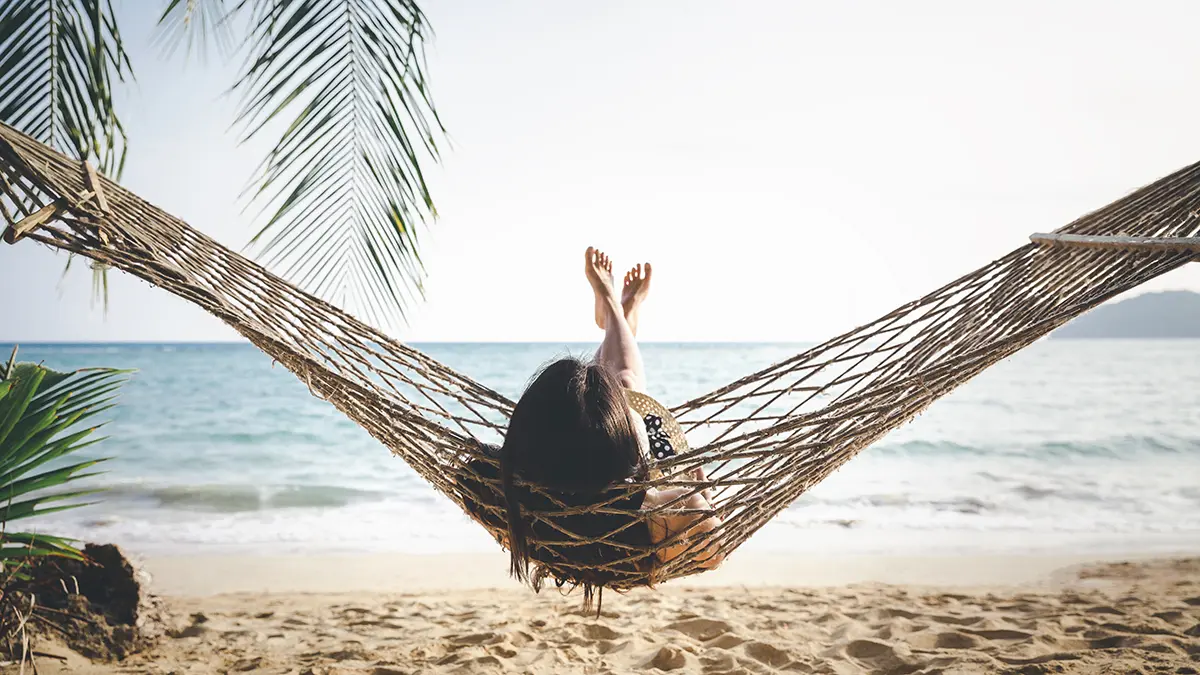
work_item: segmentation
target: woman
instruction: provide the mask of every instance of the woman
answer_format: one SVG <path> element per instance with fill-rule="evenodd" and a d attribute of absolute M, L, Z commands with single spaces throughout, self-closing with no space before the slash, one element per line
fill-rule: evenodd
<path fill-rule="evenodd" d="M 679 432 L 673 437 L 681 442 L 683 436 L 667 411 L 645 395 L 645 377 L 640 352 L 635 340 L 640 306 L 648 295 L 652 272 L 650 264 L 636 266 L 625 275 L 622 295 L 618 296 L 613 284 L 611 260 L 604 253 L 588 247 L 585 257 L 585 275 L 595 294 L 595 319 L 606 335 L 592 363 L 566 358 L 547 365 L 531 382 L 514 409 L 499 457 L 512 575 L 527 581 L 531 561 L 553 567 L 559 576 L 584 585 L 589 596 L 592 586 L 626 586 L 653 574 L 654 566 L 681 555 L 692 543 L 687 539 L 719 526 L 719 517 L 695 515 L 694 510 L 713 510 L 707 495 L 690 488 L 649 489 L 632 494 L 619 484 L 647 479 L 653 442 L 660 458 L 674 450 L 660 431 L 664 423 Z M 711 549 L 691 553 L 706 567 L 718 566 L 724 555 Z M 538 517 L 539 512 L 560 511 L 579 507 L 579 514 Z M 684 536 L 650 554 L 662 542 L 683 532 Z M 643 417 L 631 405 L 654 412 Z M 692 477 L 703 481 L 703 473 L 697 469 Z"/>

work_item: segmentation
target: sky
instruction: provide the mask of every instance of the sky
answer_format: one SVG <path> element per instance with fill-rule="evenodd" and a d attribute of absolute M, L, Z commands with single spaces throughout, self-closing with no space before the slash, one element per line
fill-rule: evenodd
<path fill-rule="evenodd" d="M 606 2 L 426 0 L 422 5 L 437 32 L 428 52 L 433 97 L 449 133 L 448 150 L 429 176 L 440 218 L 420 231 L 428 296 L 391 335 L 406 341 L 597 341 L 589 289 L 582 275 L 582 252 L 589 244 L 605 248 L 621 268 L 649 260 L 656 267 L 651 296 L 642 313 L 640 338 L 650 341 L 817 341 L 872 319 L 1026 243 L 1031 233 L 1052 230 L 1200 157 L 1199 4 L 1187 0 L 1134 3 L 1111 1 L 964 3 L 950 0 L 813 2 L 799 0 Z M 237 101 L 224 93 L 237 73 L 237 63 L 165 57 L 153 44 L 154 16 L 139 2 L 117 0 L 118 13 L 138 78 L 121 91 L 121 111 L 130 139 L 124 185 L 223 243 L 241 251 L 253 233 L 254 213 L 238 198 L 267 147 L 265 141 L 240 145 L 232 123 Z M 64 277 L 65 256 L 27 243 L 0 247 L 0 341 L 202 341 L 238 339 L 234 332 L 196 308 L 125 274 L 111 274 L 108 314 L 90 301 L 91 278 L 79 263 Z M 1200 290 L 1200 266 L 1191 265 L 1142 288 Z"/>

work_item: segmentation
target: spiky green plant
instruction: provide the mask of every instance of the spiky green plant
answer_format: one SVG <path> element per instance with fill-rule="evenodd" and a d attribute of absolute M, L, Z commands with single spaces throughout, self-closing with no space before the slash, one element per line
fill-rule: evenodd
<path fill-rule="evenodd" d="M 104 368 L 85 369 L 64 373 L 35 364 L 15 362 L 16 348 L 0 375 L 0 524 L 0 562 L 9 576 L 14 573 L 13 564 L 37 557 L 58 556 L 80 559 L 82 554 L 67 539 L 51 535 L 11 530 L 12 523 L 43 515 L 87 505 L 77 499 L 97 492 L 94 488 L 76 487 L 76 482 L 99 473 L 88 470 L 105 460 L 61 461 L 67 457 L 104 439 L 93 434 L 103 424 L 93 424 L 94 418 L 112 407 L 116 391 L 127 379 L 127 371 Z"/>

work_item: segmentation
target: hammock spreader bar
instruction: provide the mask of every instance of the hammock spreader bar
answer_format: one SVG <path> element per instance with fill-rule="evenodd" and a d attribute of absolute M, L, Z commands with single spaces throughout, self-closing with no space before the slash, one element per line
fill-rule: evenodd
<path fill-rule="evenodd" d="M 1071 234 L 1035 233 L 1029 239 L 1039 245 L 1123 250 L 1132 252 L 1139 251 L 1185 251 L 1200 255 L 1200 237 L 1142 237 L 1120 236 L 1095 236 Z"/>

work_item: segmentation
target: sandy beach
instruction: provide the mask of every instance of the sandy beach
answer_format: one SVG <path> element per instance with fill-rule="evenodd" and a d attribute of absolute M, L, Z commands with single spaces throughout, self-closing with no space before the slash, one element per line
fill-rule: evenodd
<path fill-rule="evenodd" d="M 623 595 L 605 593 L 601 613 L 583 611 L 580 594 L 564 596 L 554 589 L 535 595 L 505 579 L 502 556 L 373 556 L 159 558 L 144 562 L 150 588 L 161 595 L 168 614 L 167 633 L 155 648 L 119 663 L 94 664 L 58 645 L 41 645 L 50 655 L 38 658 L 39 673 L 180 673 L 250 672 L 331 675 L 337 673 L 604 673 L 649 672 L 716 673 L 1019 673 L 1082 672 L 1195 673 L 1200 670 L 1200 557 L 1086 562 L 1065 557 L 825 558 L 746 556 L 709 575 Z"/>

